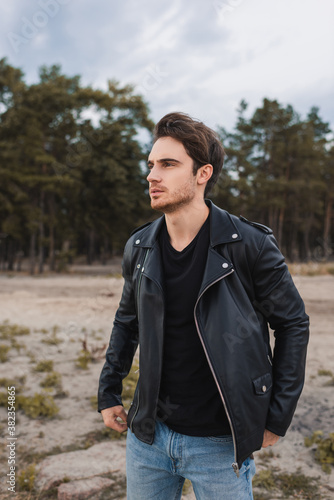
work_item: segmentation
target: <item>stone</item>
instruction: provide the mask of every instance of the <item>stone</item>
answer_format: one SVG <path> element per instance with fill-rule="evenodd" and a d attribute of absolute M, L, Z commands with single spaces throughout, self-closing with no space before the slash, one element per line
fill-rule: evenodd
<path fill-rule="evenodd" d="M 125 471 L 125 441 L 118 442 L 116 441 L 109 441 L 96 444 L 85 450 L 76 451 L 50 456 L 43 460 L 36 468 L 36 478 L 35 485 L 38 490 L 47 490 L 63 483 L 65 478 L 68 481 L 91 478 L 120 471 Z"/>
<path fill-rule="evenodd" d="M 93 477 L 95 478 L 84 479 L 66 483 L 61 484 L 58 489 L 58 500 L 83 500 L 91 498 L 96 495 L 103 490 L 113 485 L 116 482 L 107 478 L 97 477 Z"/>

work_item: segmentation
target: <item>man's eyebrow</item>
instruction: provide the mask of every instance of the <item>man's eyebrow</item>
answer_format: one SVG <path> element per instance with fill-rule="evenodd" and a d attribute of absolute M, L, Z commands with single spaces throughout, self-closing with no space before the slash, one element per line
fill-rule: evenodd
<path fill-rule="evenodd" d="M 171 158 L 164 158 L 157 160 L 158 163 L 171 162 L 178 163 L 182 163 L 179 160 Z M 148 160 L 147 164 L 149 165 L 154 163 L 150 160 Z"/>

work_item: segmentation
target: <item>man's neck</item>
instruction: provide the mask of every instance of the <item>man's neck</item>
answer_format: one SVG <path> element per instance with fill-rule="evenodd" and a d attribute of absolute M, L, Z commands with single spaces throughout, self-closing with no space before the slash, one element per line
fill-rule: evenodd
<path fill-rule="evenodd" d="M 208 216 L 210 211 L 203 198 L 203 202 L 199 203 L 194 206 L 189 206 L 183 207 L 177 212 L 166 214 L 165 218 L 171 245 L 178 251 L 181 251 L 189 245 L 191 241 L 195 238 Z"/>

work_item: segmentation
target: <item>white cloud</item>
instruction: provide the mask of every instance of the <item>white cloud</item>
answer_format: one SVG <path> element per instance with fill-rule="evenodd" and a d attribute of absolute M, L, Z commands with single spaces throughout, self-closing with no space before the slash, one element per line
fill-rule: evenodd
<path fill-rule="evenodd" d="M 28 81 L 36 80 L 38 66 L 61 63 L 66 74 L 82 74 L 82 82 L 106 89 L 107 79 L 117 78 L 122 84 L 134 83 L 149 103 L 155 121 L 164 113 L 176 109 L 183 110 L 202 119 L 212 126 L 219 123 L 230 128 L 235 122 L 235 110 L 242 97 L 250 102 L 251 107 L 259 106 L 263 97 L 275 98 L 282 103 L 290 103 L 304 115 L 312 105 L 320 104 L 322 117 L 334 124 L 333 93 L 334 68 L 333 63 L 334 31 L 332 27 L 334 4 L 331 0 L 302 0 L 271 2 L 264 0 L 194 0 L 190 3 L 180 0 L 141 0 L 110 1 L 70 0 L 39 30 L 34 39 L 23 45 L 16 54 L 11 50 L 6 35 L 9 31 L 20 33 L 23 16 L 31 20 L 40 7 L 38 1 L 28 3 L 20 0 L 2 6 L 5 15 L 0 20 L 0 49 L 3 55 L 9 55 L 9 63 L 22 68 L 27 75 Z"/>

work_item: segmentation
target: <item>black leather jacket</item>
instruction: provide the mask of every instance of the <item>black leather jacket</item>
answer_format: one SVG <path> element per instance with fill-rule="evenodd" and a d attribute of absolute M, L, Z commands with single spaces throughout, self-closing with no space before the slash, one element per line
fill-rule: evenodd
<path fill-rule="evenodd" d="M 303 386 L 309 322 L 301 299 L 270 229 L 231 215 L 207 201 L 211 211 L 210 242 L 204 276 L 194 311 L 196 327 L 230 422 L 235 452 L 235 462 L 233 466 L 236 470 L 253 451 L 260 449 L 265 428 L 280 436 L 284 435 L 291 422 L 295 408 Z M 125 247 L 123 262 L 124 289 L 116 315 L 104 366 L 101 372 L 99 390 L 99 410 L 121 404 L 122 380 L 129 372 L 138 343 L 140 374 L 132 405 L 128 414 L 128 425 L 139 439 L 149 444 L 153 443 L 156 418 L 162 419 L 173 408 L 158 401 L 164 336 L 164 299 L 162 265 L 157 236 L 163 221 L 162 217 L 142 227 L 131 236 Z M 275 333 L 275 346 L 273 355 L 269 344 L 268 323 Z"/>

